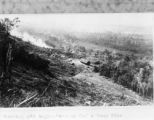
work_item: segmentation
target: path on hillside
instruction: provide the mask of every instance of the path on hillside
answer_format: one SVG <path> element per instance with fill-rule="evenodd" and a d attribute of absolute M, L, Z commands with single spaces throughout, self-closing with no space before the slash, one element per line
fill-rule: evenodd
<path fill-rule="evenodd" d="M 108 103 L 106 104 L 117 105 L 144 105 L 152 103 L 146 99 L 145 99 L 141 97 L 136 93 L 131 90 L 128 89 L 122 86 L 112 82 L 111 80 L 99 75 L 98 73 L 95 73 L 91 70 L 94 68 L 90 67 L 89 67 L 81 63 L 80 60 L 76 60 L 72 60 L 72 62 L 77 66 L 79 65 L 83 67 L 84 69 L 83 71 L 73 77 L 75 79 L 83 80 L 83 81 L 88 83 L 90 84 L 94 84 L 96 88 L 97 91 L 99 91 L 99 96 L 104 96 L 105 94 L 105 98 L 106 100 L 107 96 L 110 98 L 110 102 L 112 103 Z M 104 106 L 104 103 L 103 104 Z"/>

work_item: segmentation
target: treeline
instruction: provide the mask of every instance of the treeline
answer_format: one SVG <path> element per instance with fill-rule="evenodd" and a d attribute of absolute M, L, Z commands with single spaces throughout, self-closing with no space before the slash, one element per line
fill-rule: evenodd
<path fill-rule="evenodd" d="M 96 36 L 91 39 L 91 41 L 92 43 L 97 45 L 99 46 L 103 46 L 115 49 L 122 51 L 127 51 L 137 54 L 152 54 L 153 49 L 152 40 L 152 35 L 151 38 L 148 38 L 143 35 L 133 34 L 124 34 L 118 33 L 120 34 L 112 33 L 105 33 L 107 34 L 98 35 L 96 38 Z"/>

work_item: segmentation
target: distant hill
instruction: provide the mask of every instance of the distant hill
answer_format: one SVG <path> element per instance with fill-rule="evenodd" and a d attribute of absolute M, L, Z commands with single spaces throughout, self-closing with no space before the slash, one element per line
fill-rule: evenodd
<path fill-rule="evenodd" d="M 136 54 L 152 55 L 153 47 L 152 34 L 151 36 L 149 35 L 132 34 L 127 34 L 117 33 L 108 32 L 106 33 L 96 33 L 83 35 L 83 36 L 79 38 L 81 40 L 85 42 L 87 41 L 87 42 L 98 46 L 103 48 L 104 47 L 111 48 L 122 51 L 132 52 Z"/>
<path fill-rule="evenodd" d="M 144 34 L 118 33 L 109 32 L 101 33 L 77 33 L 57 32 L 48 33 L 46 32 L 36 32 L 33 30 L 26 29 L 22 29 L 21 32 L 29 31 L 27 33 L 33 36 L 38 36 L 36 37 L 40 38 L 48 45 L 55 48 L 59 48 L 69 46 L 73 46 L 78 45 L 83 46 L 88 49 L 98 49 L 100 50 L 104 48 L 108 48 L 116 50 L 123 52 L 128 52 L 136 54 L 140 54 L 150 56 L 152 56 L 153 48 L 153 44 L 152 35 L 148 34 Z"/>

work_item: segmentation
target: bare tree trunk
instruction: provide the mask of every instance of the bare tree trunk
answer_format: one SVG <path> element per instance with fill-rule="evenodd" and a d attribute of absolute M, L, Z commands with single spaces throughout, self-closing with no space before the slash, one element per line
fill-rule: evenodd
<path fill-rule="evenodd" d="M 13 44 L 12 39 L 9 38 L 9 36 L 2 36 L 1 39 L 1 45 L 2 43 L 1 48 L 2 46 L 0 53 L 1 53 L 0 58 L 1 56 L 1 62 L 0 60 L 2 68 L 1 81 L 1 88 L 5 91 L 7 91 L 10 87 L 11 86 L 12 86 L 11 74 L 12 68 L 11 69 L 12 63 L 12 58 Z"/>
<path fill-rule="evenodd" d="M 11 43 L 7 43 L 10 45 L 8 45 L 8 49 L 6 55 L 6 72 L 5 70 L 6 74 L 6 75 L 9 81 L 8 81 L 10 84 L 11 76 L 12 68 L 11 70 L 12 64 L 12 44 Z"/>

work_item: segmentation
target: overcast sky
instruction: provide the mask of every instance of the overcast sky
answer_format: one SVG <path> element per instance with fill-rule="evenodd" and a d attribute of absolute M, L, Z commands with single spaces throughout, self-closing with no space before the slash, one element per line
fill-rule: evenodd
<path fill-rule="evenodd" d="M 117 14 L 109 14 L 105 13 L 107 14 L 37 14 L 39 15 L 34 14 L 28 15 L 29 14 L 17 15 L 0 15 L 0 18 L 7 17 L 9 16 L 10 18 L 19 17 L 19 18 L 21 21 L 20 26 L 23 27 L 27 26 L 32 28 L 35 29 L 40 29 L 40 28 L 44 30 L 61 30 L 69 32 L 69 31 L 74 32 L 102 32 L 107 31 L 120 32 L 139 33 L 143 34 L 141 33 L 151 34 L 152 32 L 152 28 L 154 25 L 154 14 L 145 14 L 141 13 L 135 14 L 121 14 L 123 13 Z"/>

